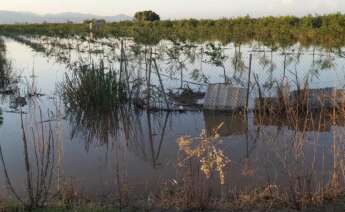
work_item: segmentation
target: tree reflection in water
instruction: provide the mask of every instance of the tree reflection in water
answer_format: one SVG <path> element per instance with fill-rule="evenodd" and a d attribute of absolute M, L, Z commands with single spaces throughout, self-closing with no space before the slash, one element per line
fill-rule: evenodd
<path fill-rule="evenodd" d="M 11 63 L 10 62 L 6 57 L 6 46 L 4 41 L 1 37 L 0 40 L 0 98 L 1 100 L 5 100 L 7 96 L 13 96 L 14 93 L 18 90 L 17 87 L 16 82 Z M 2 125 L 4 120 L 2 108 L 0 106 L 0 126 Z"/>
<path fill-rule="evenodd" d="M 12 85 L 14 84 L 15 78 L 13 72 L 12 66 L 10 62 L 6 57 L 6 47 L 3 39 L 0 38 L 0 94 L 4 95 L 13 94 L 15 91 Z"/>
<path fill-rule="evenodd" d="M 1 126 L 2 125 L 4 120 L 3 115 L 2 109 L 0 107 L 0 128 Z"/>

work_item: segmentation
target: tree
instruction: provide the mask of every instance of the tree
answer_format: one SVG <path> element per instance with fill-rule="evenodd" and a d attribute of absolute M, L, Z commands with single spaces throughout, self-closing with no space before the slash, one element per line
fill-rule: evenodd
<path fill-rule="evenodd" d="M 323 23 L 322 24 L 323 20 L 322 22 L 322 17 L 319 16 L 312 19 L 312 27 L 315 28 L 321 28 Z"/>
<path fill-rule="evenodd" d="M 135 13 L 135 16 L 134 16 L 137 21 L 158 21 L 160 20 L 160 16 L 156 13 L 152 11 L 142 11 Z"/>

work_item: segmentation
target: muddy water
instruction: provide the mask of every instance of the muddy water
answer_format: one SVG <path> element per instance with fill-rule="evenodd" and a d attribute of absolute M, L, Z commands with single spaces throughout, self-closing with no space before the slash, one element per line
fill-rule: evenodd
<path fill-rule="evenodd" d="M 330 118 L 319 125 L 298 129 L 292 124 L 275 117 L 260 119 L 252 112 L 247 117 L 242 114 L 203 112 L 170 113 L 164 112 L 149 113 L 140 111 L 125 111 L 120 114 L 120 123 L 116 133 L 106 132 L 96 135 L 91 132 L 102 132 L 99 125 L 93 125 L 91 120 L 86 126 L 78 126 L 78 118 L 64 112 L 64 103 L 59 94 L 64 76 L 70 72 L 64 64 L 36 52 L 21 43 L 5 38 L 6 57 L 11 63 L 13 72 L 19 84 L 19 96 L 25 96 L 28 90 L 34 90 L 41 95 L 26 98 L 26 104 L 20 109 L 14 96 L 1 94 L 0 106 L 2 113 L 3 122 L 0 126 L 0 143 L 4 162 L 1 167 L 0 184 L 2 188 L 9 187 L 5 174 L 4 164 L 11 184 L 19 194 L 25 196 L 27 183 L 22 125 L 30 138 L 33 131 L 37 138 L 42 137 L 37 143 L 29 143 L 29 159 L 32 164 L 32 172 L 35 176 L 35 155 L 33 149 L 44 150 L 43 143 L 47 142 L 50 128 L 54 135 L 51 166 L 52 173 L 51 192 L 67 187 L 74 189 L 84 196 L 92 198 L 109 198 L 119 195 L 119 188 L 125 188 L 131 198 L 145 198 L 151 194 L 158 194 L 166 183 L 176 182 L 177 185 L 184 180 L 189 170 L 193 170 L 195 175 L 206 179 L 213 188 L 214 195 L 218 195 L 220 190 L 242 190 L 270 184 L 288 187 L 290 177 L 295 174 L 301 177 L 313 174 L 312 185 L 328 184 L 334 175 L 335 167 L 340 166 L 344 149 L 342 142 L 345 131 L 345 122 L 340 121 L 333 124 Z M 218 169 L 218 164 L 210 166 L 211 175 L 205 174 L 202 165 L 203 161 L 212 159 L 195 154 L 188 155 L 187 147 L 178 142 L 182 136 L 197 137 L 203 133 L 207 136 L 212 136 L 219 125 L 215 138 L 208 145 L 206 150 L 222 156 L 225 165 Z M 327 87 L 332 86 L 341 87 L 343 76 L 343 60 L 332 54 L 332 66 L 319 72 L 310 86 L 314 87 Z M 284 56 L 275 52 L 274 59 L 276 68 L 272 75 L 259 62 L 263 55 L 256 52 L 254 56 L 254 72 L 259 73 L 262 82 L 270 77 L 281 78 Z M 294 71 L 298 69 L 298 74 L 301 79 L 308 74 L 314 56 L 308 53 L 301 57 L 299 63 L 290 62 L 286 71 L 290 78 L 294 78 Z M 222 82 L 220 71 L 209 64 L 205 64 L 204 69 L 212 82 Z M 200 139 L 188 144 L 193 150 L 203 152 Z M 1 197 L 8 198 L 12 193 L 2 189 Z M 166 82 L 172 87 L 179 87 L 178 81 L 174 83 Z M 223 183 L 221 179 L 220 169 L 224 175 Z M 251 48 L 247 47 L 243 51 L 248 53 Z M 199 64 L 189 64 L 191 68 Z M 42 122 L 44 126 L 43 134 L 41 128 Z"/>

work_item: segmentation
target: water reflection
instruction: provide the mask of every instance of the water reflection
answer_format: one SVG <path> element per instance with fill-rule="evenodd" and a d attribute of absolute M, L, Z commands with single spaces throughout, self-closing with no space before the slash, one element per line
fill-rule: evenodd
<path fill-rule="evenodd" d="M 19 86 L 20 81 L 20 77 L 18 77 L 14 70 L 13 71 L 12 62 L 7 58 L 6 51 L 6 46 L 4 41 L 1 37 L 0 40 L 0 97 L 2 100 L 2 102 L 8 102 L 10 103 L 9 107 L 17 111 L 20 106 L 25 106 L 26 104 L 26 100 L 25 98 L 20 96 L 21 90 Z"/>
<path fill-rule="evenodd" d="M 2 125 L 4 120 L 3 115 L 2 109 L 0 106 L 0 128 L 1 126 Z"/>
<path fill-rule="evenodd" d="M 205 127 L 207 136 L 211 136 L 211 135 L 215 134 L 214 129 L 217 129 L 217 134 L 222 137 L 225 137 L 235 135 L 245 135 L 248 129 L 248 122 L 247 117 L 245 113 L 228 113 L 220 112 L 204 111 L 203 114 L 204 115 Z M 222 125 L 218 130 L 217 126 Z"/>
<path fill-rule="evenodd" d="M 7 60 L 6 55 L 6 47 L 3 39 L 1 37 L 0 39 L 0 94 L 8 94 L 13 92 L 13 90 L 9 88 L 10 85 L 13 80 L 12 73 L 11 65 L 9 61 Z"/>
<path fill-rule="evenodd" d="M 152 115 L 149 111 L 147 114 L 148 128 L 148 130 L 150 149 L 151 154 L 148 156 L 152 162 L 153 167 L 156 167 L 160 165 L 159 160 L 159 158 L 161 151 L 162 146 L 165 139 L 165 135 L 168 121 L 170 114 L 166 112 L 165 118 L 162 119 L 153 115 L 152 119 Z M 158 119 L 159 119 L 157 127 L 154 126 L 156 125 L 152 125 L 152 121 L 153 122 Z M 159 133 L 159 129 L 155 129 L 157 128 L 162 128 L 161 129 Z M 161 120 L 162 122 L 163 120 L 163 126 L 162 124 Z"/>
<path fill-rule="evenodd" d="M 264 126 L 276 126 L 281 128 L 283 127 L 287 127 L 292 130 L 298 131 L 315 132 L 330 132 L 332 127 L 336 126 L 339 127 L 345 127 L 345 121 L 342 112 L 338 112 L 334 113 L 331 111 L 324 110 L 326 111 L 318 111 L 305 114 L 295 115 L 297 114 L 291 115 L 289 118 L 285 115 L 280 115 L 274 116 L 266 115 L 264 116 L 258 113 L 255 113 L 255 125 Z"/>

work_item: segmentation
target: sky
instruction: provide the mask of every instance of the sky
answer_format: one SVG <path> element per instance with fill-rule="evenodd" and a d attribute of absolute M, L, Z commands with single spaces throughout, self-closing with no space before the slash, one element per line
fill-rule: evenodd
<path fill-rule="evenodd" d="M 71 12 L 93 13 L 99 15 L 110 15 L 125 14 L 131 16 L 137 11 L 150 9 L 155 11 L 164 19 L 199 18 L 213 18 L 232 17 L 249 15 L 253 17 L 272 15 L 292 15 L 301 16 L 311 14 L 321 14 L 339 12 L 345 13 L 345 0 L 2 0 L 0 6 L 0 10 L 23 11 L 27 11 L 42 14 L 50 13 Z"/>

